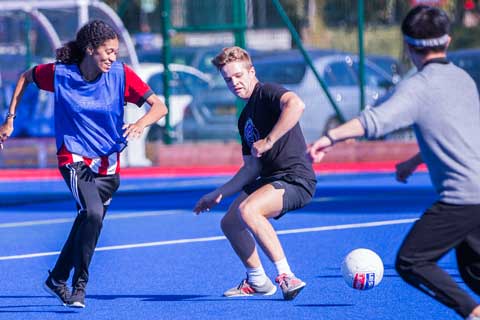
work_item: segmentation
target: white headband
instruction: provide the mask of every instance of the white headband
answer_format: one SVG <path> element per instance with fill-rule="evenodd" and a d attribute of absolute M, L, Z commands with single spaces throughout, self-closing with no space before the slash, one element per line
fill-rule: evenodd
<path fill-rule="evenodd" d="M 442 46 L 447 44 L 449 39 L 449 36 L 450 35 L 446 34 L 442 36 L 437 38 L 425 39 L 418 39 L 410 37 L 406 35 L 404 35 L 404 40 L 409 44 L 416 47 L 433 47 Z"/>

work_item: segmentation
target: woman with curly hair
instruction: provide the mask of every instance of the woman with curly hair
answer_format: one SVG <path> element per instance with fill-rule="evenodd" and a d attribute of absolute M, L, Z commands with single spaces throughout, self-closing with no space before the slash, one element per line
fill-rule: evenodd
<path fill-rule="evenodd" d="M 44 285 L 45 290 L 60 300 L 63 305 L 84 308 L 86 287 L 89 277 L 89 267 L 102 226 L 104 217 L 113 195 L 119 186 L 120 153 L 127 145 L 127 140 L 140 136 L 146 127 L 156 122 L 167 114 L 167 109 L 163 103 L 141 79 L 126 65 L 116 61 L 119 48 L 119 38 L 114 29 L 103 21 L 97 20 L 88 23 L 79 30 L 74 41 L 71 41 L 56 51 L 56 62 L 38 65 L 28 70 L 21 75 L 17 83 L 4 124 L 0 128 L 0 145 L 4 143 L 13 131 L 16 109 L 28 84 L 33 82 L 41 89 L 53 92 L 55 99 L 55 129 L 58 163 L 59 169 L 76 202 L 78 213 L 70 232 L 56 263 Z M 150 110 L 134 123 L 124 124 L 124 107 L 128 101 L 140 107 L 146 102 L 151 106 Z M 66 284 L 73 268 L 72 294 Z"/>

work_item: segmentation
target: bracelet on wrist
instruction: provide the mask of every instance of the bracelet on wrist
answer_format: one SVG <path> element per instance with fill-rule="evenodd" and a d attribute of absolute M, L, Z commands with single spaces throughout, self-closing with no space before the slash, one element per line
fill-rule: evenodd
<path fill-rule="evenodd" d="M 330 131 L 326 131 L 324 135 L 329 141 L 330 139 L 331 146 L 335 145 L 336 142 L 332 137 L 329 132 Z"/>
<path fill-rule="evenodd" d="M 16 118 L 16 114 L 13 114 L 9 112 L 6 114 L 6 119 L 11 119 L 9 118 L 14 119 Z"/>

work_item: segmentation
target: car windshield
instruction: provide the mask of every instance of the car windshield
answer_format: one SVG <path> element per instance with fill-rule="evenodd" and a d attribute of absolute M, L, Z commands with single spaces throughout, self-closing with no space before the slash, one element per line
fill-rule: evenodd
<path fill-rule="evenodd" d="M 366 58 L 372 62 L 381 69 L 385 72 L 391 77 L 395 75 L 401 76 L 405 73 L 401 66 L 399 62 L 394 58 L 388 56 L 384 56 L 368 55 Z"/>
<path fill-rule="evenodd" d="M 306 64 L 302 61 L 288 61 L 279 63 L 276 61 L 264 61 L 255 63 L 255 67 L 256 73 L 259 79 L 263 82 L 270 82 L 288 85 L 296 84 L 300 83 L 304 76 L 306 71 Z"/>
<path fill-rule="evenodd" d="M 365 85 L 375 87 L 385 87 L 387 88 L 393 86 L 394 84 L 392 80 L 389 75 L 385 73 L 382 69 L 376 70 L 371 66 L 365 63 L 364 67 Z M 359 74 L 359 65 L 358 61 L 353 63 L 353 67 L 356 73 Z"/>
<path fill-rule="evenodd" d="M 352 73 L 351 69 L 347 63 L 343 61 L 341 62 L 334 62 L 326 66 L 324 71 L 324 75 L 323 75 L 325 83 L 329 86 L 356 86 L 357 84 L 355 74 Z"/>

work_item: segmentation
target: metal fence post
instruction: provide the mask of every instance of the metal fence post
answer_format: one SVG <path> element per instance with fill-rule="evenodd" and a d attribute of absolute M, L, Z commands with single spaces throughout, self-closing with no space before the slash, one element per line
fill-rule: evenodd
<path fill-rule="evenodd" d="M 239 0 L 233 2 L 233 17 L 235 25 L 244 26 L 244 28 L 235 29 L 234 34 L 235 41 L 235 45 L 242 48 L 246 48 L 245 30 L 247 26 L 246 15 L 246 5 L 245 0 Z M 237 118 L 239 117 L 243 108 L 245 104 L 241 99 L 237 98 L 235 102 Z"/>
<path fill-rule="evenodd" d="M 360 101 L 360 110 L 363 110 L 365 107 L 365 92 L 364 88 L 365 84 L 365 70 L 364 47 L 364 36 L 363 38 L 364 32 L 364 0 L 358 0 L 358 6 L 357 10 L 358 18 L 358 40 L 359 62 L 359 79 Z"/>
<path fill-rule="evenodd" d="M 170 2 L 172 0 L 163 0 L 162 3 L 161 19 L 162 23 L 163 51 L 163 61 L 164 67 L 163 80 L 164 102 L 170 112 L 170 83 L 171 75 L 170 71 L 169 66 L 171 59 L 171 52 L 170 33 L 171 29 L 170 14 L 171 9 Z M 165 118 L 166 122 L 166 133 L 164 136 L 164 142 L 167 144 L 171 144 L 172 142 L 170 119 L 171 113 L 169 112 Z"/>

